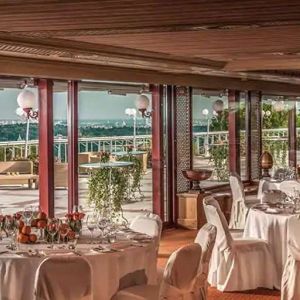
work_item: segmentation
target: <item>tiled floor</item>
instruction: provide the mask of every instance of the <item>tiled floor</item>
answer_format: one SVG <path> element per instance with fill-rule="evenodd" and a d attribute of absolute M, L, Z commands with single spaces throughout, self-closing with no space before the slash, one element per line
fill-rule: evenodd
<path fill-rule="evenodd" d="M 29 190 L 26 186 L 0 186 L 0 208 L 7 214 L 13 213 L 22 209 L 26 205 L 31 205 L 38 206 L 39 191 L 34 189 Z M 124 215 L 129 221 L 137 214 L 139 214 L 143 211 L 152 211 L 152 173 L 150 168 L 143 177 L 141 184 L 142 186 L 142 192 L 144 197 L 140 197 L 137 194 L 137 201 L 131 202 L 123 205 Z M 67 189 L 55 189 L 55 214 L 59 217 L 64 216 L 67 210 Z M 79 201 L 82 206 L 84 211 L 88 212 L 92 210 L 87 206 L 88 188 L 88 176 L 82 176 L 79 180 Z"/>
<path fill-rule="evenodd" d="M 175 250 L 182 246 L 192 242 L 194 240 L 196 233 L 195 231 L 181 230 L 170 229 L 164 231 L 159 251 L 159 258 L 158 263 L 159 267 L 164 267 L 165 264 L 170 254 Z M 280 300 L 280 295 L 279 291 L 268 290 L 264 289 L 260 289 L 252 291 L 235 293 L 224 293 L 220 292 L 213 288 L 209 288 L 208 300 Z"/>

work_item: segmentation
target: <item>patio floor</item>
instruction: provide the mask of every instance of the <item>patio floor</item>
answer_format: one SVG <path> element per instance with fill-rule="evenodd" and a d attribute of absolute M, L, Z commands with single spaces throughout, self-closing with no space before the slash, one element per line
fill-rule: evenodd
<path fill-rule="evenodd" d="M 27 205 L 38 206 L 39 191 L 34 189 L 28 189 L 27 186 L 0 186 L 0 207 L 5 214 L 10 214 L 20 210 Z M 145 175 L 143 176 L 141 184 L 143 196 L 140 201 L 137 195 L 137 201 L 131 202 L 123 205 L 124 215 L 129 221 L 136 215 L 141 213 L 143 211 L 152 211 L 152 170 L 148 169 Z M 55 214 L 58 218 L 64 216 L 67 210 L 67 189 L 55 189 Z M 83 211 L 86 212 L 93 211 L 87 206 L 88 190 L 88 176 L 79 177 L 79 204 L 83 207 Z"/>

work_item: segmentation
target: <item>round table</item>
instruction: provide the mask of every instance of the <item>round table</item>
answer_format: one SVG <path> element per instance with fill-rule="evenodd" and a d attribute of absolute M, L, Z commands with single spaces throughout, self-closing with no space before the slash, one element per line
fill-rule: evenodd
<path fill-rule="evenodd" d="M 117 292 L 119 288 L 124 288 L 136 284 L 148 283 L 149 284 L 156 284 L 156 253 L 154 241 L 150 240 L 146 243 L 139 243 L 128 240 L 117 241 L 112 247 L 116 251 L 110 252 L 98 252 L 91 249 L 98 246 L 89 244 L 84 238 L 79 244 L 76 251 L 85 257 L 90 263 L 92 267 L 93 293 L 94 299 L 103 300 L 110 299 Z M 0 246 L 0 283 L 1 299 L 12 300 L 33 300 L 34 283 L 36 271 L 41 262 L 46 258 L 52 255 L 78 255 L 67 249 L 64 250 L 60 249 L 52 250 L 48 248 L 46 244 L 22 245 L 19 252 L 13 251 L 6 253 L 1 253 L 6 250 L 5 242 L 1 241 Z M 27 251 L 29 247 L 32 249 L 39 249 L 39 255 L 33 256 L 29 256 Z M 78 276 L 84 276 L 84 274 L 78 274 Z"/>
<path fill-rule="evenodd" d="M 280 283 L 283 270 L 287 257 L 288 250 L 287 239 L 287 225 L 288 219 L 294 214 L 289 214 L 283 213 L 275 214 L 267 213 L 263 211 L 253 208 L 251 208 L 247 217 L 244 232 L 244 238 L 257 238 L 266 240 L 269 244 L 271 253 L 274 258 L 277 270 L 278 278 L 278 283 Z"/>

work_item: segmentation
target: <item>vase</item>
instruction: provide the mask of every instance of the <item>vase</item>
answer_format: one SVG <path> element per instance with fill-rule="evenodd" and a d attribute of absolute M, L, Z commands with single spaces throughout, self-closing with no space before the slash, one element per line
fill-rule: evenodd
<path fill-rule="evenodd" d="M 260 165 L 263 171 L 262 177 L 270 177 L 269 170 L 270 169 L 273 167 L 273 160 L 272 156 L 268 151 L 264 151 L 260 158 Z"/>

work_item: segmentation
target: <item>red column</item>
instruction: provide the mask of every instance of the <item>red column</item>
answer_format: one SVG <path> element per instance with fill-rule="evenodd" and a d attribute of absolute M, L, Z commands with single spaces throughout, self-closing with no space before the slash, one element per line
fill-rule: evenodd
<path fill-rule="evenodd" d="M 68 111 L 67 115 L 68 125 L 68 211 L 72 212 L 74 205 L 78 205 L 78 82 L 74 81 L 70 81 L 68 84 Z"/>
<path fill-rule="evenodd" d="M 157 214 L 164 220 L 164 171 L 163 148 L 163 85 L 154 85 L 151 87 L 152 95 L 152 175 L 153 197 L 153 212 Z"/>
<path fill-rule="evenodd" d="M 288 120 L 288 137 L 289 155 L 289 166 L 293 168 L 297 168 L 297 137 L 296 126 L 297 128 L 296 121 L 296 102 L 293 102 L 293 106 L 292 107 L 289 111 Z"/>
<path fill-rule="evenodd" d="M 231 173 L 234 172 L 240 174 L 240 133 L 239 110 L 239 106 L 240 92 L 235 90 L 228 90 L 228 103 L 229 109 L 228 120 L 229 142 L 229 170 Z"/>
<path fill-rule="evenodd" d="M 54 217 L 54 167 L 53 148 L 54 144 L 53 137 L 53 81 L 46 79 L 38 79 L 39 101 L 39 196 L 40 206 L 43 211 L 50 217 Z"/>

